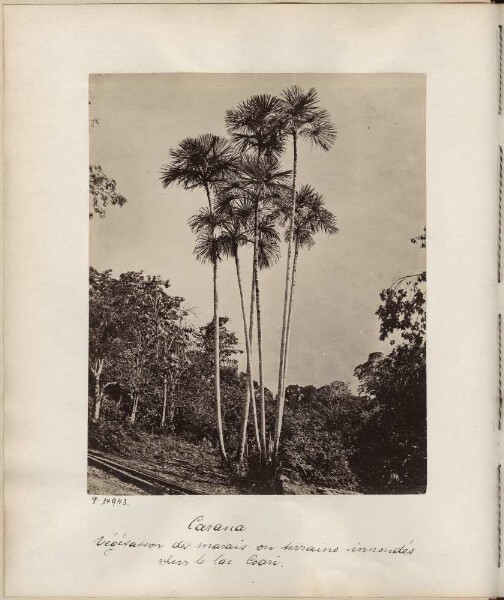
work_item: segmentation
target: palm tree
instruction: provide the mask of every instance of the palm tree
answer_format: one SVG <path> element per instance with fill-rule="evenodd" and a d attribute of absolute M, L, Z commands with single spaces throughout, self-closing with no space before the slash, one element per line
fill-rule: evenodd
<path fill-rule="evenodd" d="M 254 426 L 257 448 L 261 452 L 261 441 L 257 419 L 257 415 L 252 367 L 252 333 L 249 329 L 247 322 L 239 256 L 239 248 L 250 242 L 250 223 L 254 208 L 252 202 L 244 196 L 228 195 L 223 196 L 217 210 L 219 215 L 222 219 L 222 226 L 223 252 L 234 259 L 239 290 L 247 359 L 247 379 L 248 383 L 240 434 L 239 461 L 243 460 L 245 448 L 246 432 L 250 402 L 252 400 Z M 254 309 L 251 304 L 251 312 Z M 252 321 L 252 314 L 249 319 Z"/>
<path fill-rule="evenodd" d="M 292 202 L 290 218 L 287 260 L 281 342 L 278 384 L 277 406 L 274 445 L 275 462 L 278 462 L 278 454 L 285 399 L 286 366 L 287 360 L 287 325 L 290 301 L 291 283 L 293 269 L 291 265 L 294 236 L 294 224 L 296 212 L 296 185 L 298 154 L 298 139 L 305 139 L 326 152 L 331 148 L 336 138 L 336 130 L 327 111 L 319 107 L 317 92 L 313 87 L 307 92 L 303 91 L 299 86 L 295 85 L 282 92 L 282 118 L 286 134 L 291 136 L 293 148 L 292 186 L 291 193 Z"/>
<path fill-rule="evenodd" d="M 224 227 L 228 218 L 230 220 L 227 229 L 228 235 L 239 238 L 239 245 L 249 242 L 248 238 L 254 213 L 254 203 L 247 193 L 237 189 L 237 183 L 221 187 L 219 195 L 219 200 L 216 206 L 216 211 L 219 216 Z M 243 461 L 245 451 L 247 435 L 247 427 L 251 403 L 255 439 L 257 447 L 261 453 L 261 446 L 254 385 L 247 385 L 240 435 L 240 443 L 238 453 L 239 462 Z M 255 277 L 252 277 L 252 285 L 248 331 L 248 339 L 252 380 L 253 384 L 252 361 L 253 333 L 255 298 Z M 226 246 L 230 247 L 230 242 L 227 242 Z"/>
<path fill-rule="evenodd" d="M 285 135 L 281 113 L 282 103 L 279 98 L 268 94 L 259 94 L 251 97 L 239 104 L 236 108 L 227 110 L 225 120 L 228 133 L 238 151 L 243 155 L 251 153 L 259 162 L 263 157 L 267 160 L 274 160 L 278 158 L 284 149 L 285 141 Z M 250 311 L 250 323 L 249 327 L 250 345 L 252 350 L 254 310 L 255 303 L 258 293 L 256 288 L 257 280 L 257 262 L 258 226 L 259 220 L 258 216 L 260 199 L 256 196 L 257 209 L 254 222 L 254 242 Z M 266 437 L 265 420 L 261 419 L 261 443 L 260 448 L 262 455 L 266 457 Z M 255 400 L 252 396 L 254 424 L 257 433 L 257 420 Z M 243 460 L 244 446 L 246 435 L 246 429 L 244 437 L 242 434 L 242 449 L 240 459 Z M 264 393 L 261 393 L 261 415 L 264 415 Z M 250 398 L 246 398 L 245 407 L 247 416 Z M 262 361 L 260 357 L 260 379 L 262 379 Z M 258 345 L 261 335 L 258 322 Z"/>
<path fill-rule="evenodd" d="M 276 226 L 276 220 L 270 212 L 264 211 L 258 223 L 257 252 L 257 268 L 261 270 L 269 268 L 278 261 L 280 254 L 280 238 Z M 263 357 L 260 292 L 259 274 L 257 271 L 255 289 L 256 297 L 258 340 L 258 348 L 260 399 L 260 416 L 261 430 L 263 445 L 263 455 L 264 461 L 268 461 L 268 452 L 266 434 L 265 389 L 263 375 Z"/>
<path fill-rule="evenodd" d="M 171 162 L 162 168 L 161 179 L 164 189 L 173 183 L 177 183 L 187 190 L 198 188 L 204 188 L 206 195 L 210 215 L 214 212 L 211 196 L 211 192 L 228 177 L 234 170 L 236 161 L 233 149 L 224 138 L 211 134 L 204 134 L 194 138 L 187 138 L 181 141 L 177 148 L 173 148 L 169 151 Z M 220 257 L 218 239 L 208 239 L 200 238 L 197 242 L 195 251 L 200 260 L 212 262 L 213 268 L 214 324 L 214 373 L 216 417 L 219 445 L 222 458 L 227 460 L 223 434 L 220 387 L 220 354 L 218 296 L 218 264 Z"/>
<path fill-rule="evenodd" d="M 324 197 L 308 185 L 303 185 L 296 194 L 296 213 L 294 225 L 294 253 L 289 301 L 285 350 L 285 374 L 287 369 L 294 290 L 296 282 L 297 264 L 299 251 L 302 247 L 309 249 L 315 244 L 314 235 L 321 232 L 330 235 L 337 234 L 339 230 L 336 224 L 336 216 L 325 207 Z M 288 224 L 291 211 L 291 198 L 278 203 L 276 214 L 282 226 Z M 285 232 L 285 240 L 288 241 L 290 237 L 290 223 Z"/>
<path fill-rule="evenodd" d="M 253 230 L 253 256 L 252 297 L 251 304 L 255 300 L 257 309 L 258 290 L 259 254 L 259 225 L 261 221 L 261 212 L 270 207 L 285 192 L 285 183 L 291 172 L 280 170 L 281 166 L 277 158 L 253 155 L 244 155 L 239 164 L 239 174 L 227 183 L 227 190 L 229 194 L 239 193 L 253 202 L 254 213 Z M 261 417 L 260 434 L 260 448 L 262 456 L 265 460 L 267 453 L 263 375 L 262 356 L 259 361 L 259 374 L 261 394 L 260 399 L 260 413 Z M 262 339 L 260 316 L 258 313 L 258 339 L 259 351 L 262 355 L 261 343 Z M 240 462 L 243 458 L 246 436 L 246 425 L 245 434 L 241 436 Z M 248 408 L 246 399 L 244 414 L 248 419 Z M 251 307 L 251 316 L 253 311 Z"/>

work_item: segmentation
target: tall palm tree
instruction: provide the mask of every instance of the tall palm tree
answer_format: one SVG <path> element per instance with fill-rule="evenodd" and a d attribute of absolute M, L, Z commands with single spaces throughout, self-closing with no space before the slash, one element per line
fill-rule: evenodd
<path fill-rule="evenodd" d="M 255 155 L 244 155 L 241 159 L 239 165 L 239 174 L 228 181 L 227 186 L 228 193 L 238 192 L 253 202 L 254 211 L 253 230 L 253 259 L 252 302 L 258 298 L 259 247 L 259 225 L 261 221 L 261 212 L 272 206 L 276 199 L 285 192 L 285 184 L 291 172 L 283 170 L 277 158 L 273 157 Z M 260 413 L 261 417 L 260 434 L 260 447 L 262 458 L 266 459 L 267 449 L 264 398 L 263 371 L 263 362 L 259 359 L 259 375 L 261 392 L 260 399 Z M 242 461 L 246 436 L 246 428 L 241 440 L 241 449 L 240 459 Z M 261 327 L 258 314 L 258 345 L 262 339 Z M 246 400 L 244 414 L 248 418 L 248 409 Z"/>
<path fill-rule="evenodd" d="M 258 348 L 260 399 L 260 414 L 261 432 L 263 444 L 263 458 L 265 463 L 268 459 L 268 451 L 266 435 L 265 391 L 263 373 L 263 356 L 262 335 L 261 312 L 260 289 L 259 270 L 270 268 L 280 257 L 280 238 L 276 226 L 276 220 L 272 215 L 270 211 L 264 211 L 258 223 L 257 252 L 257 263 L 256 284 L 255 288 L 257 313 Z"/>
<path fill-rule="evenodd" d="M 220 218 L 223 226 L 232 237 L 239 236 L 240 245 L 249 242 L 250 230 L 253 225 L 254 203 L 249 194 L 238 189 L 236 183 L 222 186 L 219 193 L 219 200 L 216 206 L 216 211 Z M 240 434 L 240 443 L 238 451 L 239 462 L 243 461 L 245 451 L 247 435 L 247 428 L 250 410 L 252 404 L 252 418 L 257 449 L 261 452 L 261 440 L 258 420 L 254 385 L 247 385 Z M 252 280 L 248 332 L 248 339 L 252 379 L 253 383 L 252 359 L 254 315 L 255 299 L 255 276 Z M 225 227 L 226 220 L 229 220 L 229 226 Z"/>
<path fill-rule="evenodd" d="M 294 252 L 288 313 L 285 351 L 286 355 L 284 377 L 286 376 L 288 359 L 288 352 L 290 337 L 294 290 L 296 283 L 297 264 L 300 248 L 310 249 L 315 244 L 314 235 L 318 233 L 324 233 L 330 235 L 336 234 L 339 230 L 336 224 L 336 216 L 325 207 L 324 197 L 308 185 L 303 185 L 296 194 L 296 212 L 294 224 Z M 288 241 L 290 237 L 290 230 L 291 198 L 288 197 L 278 203 L 275 216 L 279 219 L 281 225 L 289 224 L 285 232 L 285 240 Z"/>
<path fill-rule="evenodd" d="M 330 118 L 329 113 L 324 109 L 320 108 L 316 90 L 312 88 L 305 93 L 299 86 L 295 85 L 282 92 L 282 118 L 285 131 L 292 139 L 293 155 L 292 183 L 291 194 L 292 202 L 290 218 L 287 261 L 286 273 L 279 370 L 276 419 L 274 443 L 275 462 L 278 462 L 278 455 L 284 408 L 287 354 L 287 325 L 290 300 L 293 258 L 292 254 L 294 242 L 294 223 L 296 211 L 296 185 L 298 154 L 298 140 L 305 139 L 326 152 L 331 148 L 336 138 L 336 129 Z"/>
<path fill-rule="evenodd" d="M 173 183 L 177 183 L 187 190 L 201 188 L 205 190 L 210 215 L 214 212 L 211 192 L 228 177 L 234 171 L 236 162 L 235 154 L 231 146 L 224 138 L 211 134 L 204 134 L 194 138 L 187 138 L 181 141 L 178 147 L 170 149 L 170 163 L 162 167 L 161 178 L 164 189 Z M 197 242 L 195 251 L 200 260 L 210 261 L 213 266 L 214 326 L 214 369 L 215 401 L 217 429 L 220 451 L 222 458 L 227 460 L 224 440 L 221 409 L 220 376 L 219 304 L 217 283 L 218 279 L 218 264 L 220 257 L 219 240 L 211 233 L 213 240 L 201 238 Z"/>
<path fill-rule="evenodd" d="M 245 199 L 222 193 L 216 204 L 216 211 L 214 215 L 210 215 L 207 209 L 201 209 L 198 214 L 191 218 L 190 222 L 191 228 L 199 234 L 207 234 L 218 224 L 220 231 L 220 247 L 222 256 L 232 257 L 235 264 L 241 308 L 245 342 L 246 356 L 246 364 L 248 399 L 252 399 L 255 415 L 255 400 L 251 353 L 251 343 L 247 320 L 244 298 L 239 249 L 248 243 L 247 230 L 247 225 L 249 225 L 252 208 L 251 202 Z M 259 431 L 256 416 L 255 429 L 257 446 L 260 450 Z M 242 423 L 240 440 L 243 436 L 243 430 L 248 420 L 248 416 Z"/>
<path fill-rule="evenodd" d="M 285 143 L 285 135 L 282 118 L 282 102 L 278 97 L 267 94 L 259 94 L 251 97 L 241 103 L 235 108 L 226 111 L 225 120 L 228 133 L 237 150 L 243 155 L 247 154 L 254 156 L 259 162 L 263 157 L 267 160 L 277 159 L 283 151 Z M 254 222 L 252 283 L 251 290 L 249 330 L 251 350 L 252 347 L 254 312 L 255 304 L 258 293 L 256 289 L 257 279 L 258 225 L 260 219 L 256 218 Z M 264 458 L 266 454 L 266 437 L 265 422 L 262 418 L 261 425 L 261 442 L 260 449 Z M 252 398 L 254 427 L 257 431 L 257 418 L 254 398 Z M 244 445 L 247 431 L 242 438 L 242 449 L 240 461 L 243 459 Z M 245 406 L 247 414 L 251 398 L 246 398 Z M 261 394 L 261 414 L 264 414 L 263 394 Z M 258 214 L 260 199 L 256 197 L 257 207 Z M 259 360 L 260 370 L 262 369 L 262 360 Z M 258 345 L 261 334 L 258 330 Z"/>

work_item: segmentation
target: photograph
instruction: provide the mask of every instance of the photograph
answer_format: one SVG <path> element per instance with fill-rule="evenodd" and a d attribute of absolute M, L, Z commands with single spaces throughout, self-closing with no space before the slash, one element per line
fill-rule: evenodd
<path fill-rule="evenodd" d="M 427 491 L 426 230 L 426 75 L 411 73 L 196 73 L 98 74 L 89 75 L 89 216 L 89 274 L 88 433 L 87 493 L 95 496 L 168 495 L 304 495 L 423 494 Z"/>

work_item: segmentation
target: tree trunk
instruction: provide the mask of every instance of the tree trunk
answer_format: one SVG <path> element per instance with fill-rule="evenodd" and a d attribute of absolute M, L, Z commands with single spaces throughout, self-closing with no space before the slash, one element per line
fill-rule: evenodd
<path fill-rule="evenodd" d="M 95 423 L 99 420 L 101 404 L 101 390 L 100 385 L 101 369 L 95 376 L 95 398 L 94 413 L 93 420 Z"/>
<path fill-rule="evenodd" d="M 256 402 L 254 393 L 251 395 L 249 386 L 247 386 L 243 417 L 241 431 L 240 448 L 247 447 L 246 455 L 248 456 L 248 446 L 246 441 L 250 402 L 252 399 L 252 412 L 254 428 L 254 432 L 257 446 L 259 450 L 261 449 L 258 424 Z M 252 269 L 251 299 L 250 303 L 249 326 L 248 330 L 249 338 L 249 344 L 251 360 L 251 373 L 253 368 L 252 358 L 253 350 L 253 339 L 254 317 L 255 295 L 256 279 L 254 269 Z M 254 263 L 257 253 L 257 244 L 254 240 Z M 254 389 L 252 386 L 252 392 Z"/>
<path fill-rule="evenodd" d="M 247 369 L 247 376 L 248 392 L 246 396 L 241 427 L 240 440 L 239 462 L 241 463 L 244 457 L 246 441 L 246 436 L 250 399 L 255 398 L 252 372 L 251 353 L 250 340 L 245 309 L 244 298 L 239 259 L 238 255 L 238 251 L 236 248 L 235 257 L 235 262 L 240 298 L 244 331 L 246 353 Z"/>
<path fill-rule="evenodd" d="M 130 420 L 131 424 L 134 424 L 136 419 L 137 410 L 138 404 L 138 394 L 137 392 L 133 392 L 133 404 L 132 411 L 130 416 Z"/>
<path fill-rule="evenodd" d="M 217 283 L 218 269 L 217 257 L 213 263 L 213 278 L 214 300 L 214 345 L 215 397 L 215 403 L 217 427 L 219 446 L 222 459 L 227 461 L 227 457 L 224 442 L 221 409 L 220 378 L 220 334 L 219 311 L 219 304 Z"/>
<path fill-rule="evenodd" d="M 161 428 L 164 428 L 166 419 L 167 399 L 167 378 L 166 373 L 163 378 L 163 404 L 162 413 L 161 424 Z"/>
<path fill-rule="evenodd" d="M 175 429 L 174 422 L 175 408 L 175 384 L 170 385 L 170 400 L 168 413 L 168 417 L 169 427 L 170 433 L 174 434 L 173 433 Z"/>
<path fill-rule="evenodd" d="M 262 456 L 264 461 L 266 461 L 268 457 L 267 451 L 266 436 L 265 400 L 263 373 L 262 339 L 260 294 L 257 263 L 254 266 L 256 273 L 255 272 L 256 282 L 256 297 L 257 319 L 258 345 L 259 376 L 260 392 L 260 426 L 262 450 Z"/>
<path fill-rule="evenodd" d="M 252 355 L 253 331 L 253 309 L 256 298 L 256 291 L 258 283 L 257 272 L 258 251 L 259 237 L 258 229 L 259 223 L 259 200 L 256 199 L 255 204 L 254 227 L 254 241 L 252 286 L 251 295 L 251 302 L 250 325 L 249 330 L 251 355 Z M 255 396 L 255 394 L 252 394 L 253 423 L 256 443 L 260 455 L 262 451 L 262 446 L 259 429 Z"/>
<path fill-rule="evenodd" d="M 275 463 L 278 463 L 278 456 L 283 416 L 285 396 L 283 386 L 285 379 L 285 364 L 286 352 L 285 354 L 287 331 L 287 324 L 289 300 L 291 284 L 291 260 L 294 232 L 294 228 L 296 209 L 296 185 L 297 163 L 297 137 L 295 131 L 293 134 L 293 167 L 292 190 L 292 208 L 291 212 L 286 274 L 285 286 L 284 303 L 279 370 L 277 404 L 274 443 L 274 453 Z"/>
<path fill-rule="evenodd" d="M 214 374 L 215 396 L 215 404 L 218 438 L 220 451 L 222 459 L 228 461 L 227 457 L 223 434 L 223 429 L 221 409 L 220 378 L 220 334 L 219 311 L 219 304 L 217 283 L 218 275 L 218 257 L 216 256 L 213 261 L 213 283 L 214 305 Z M 210 214 L 213 214 L 213 209 L 209 187 L 205 184 L 204 186 L 208 202 Z"/>
<path fill-rule="evenodd" d="M 293 301 L 293 297 L 296 280 L 296 276 L 297 262 L 299 251 L 299 244 L 297 240 L 295 242 L 295 248 L 292 271 L 291 289 L 290 292 L 288 316 L 287 325 L 286 342 L 284 352 L 284 367 L 283 392 L 285 398 L 286 388 L 286 379 L 288 367 L 288 354 L 290 338 L 291 324 Z"/>

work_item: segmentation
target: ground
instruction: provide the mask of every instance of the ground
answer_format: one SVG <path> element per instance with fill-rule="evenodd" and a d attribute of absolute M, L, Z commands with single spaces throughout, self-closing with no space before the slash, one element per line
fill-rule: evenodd
<path fill-rule="evenodd" d="M 126 483 L 107 473 L 94 467 L 88 466 L 88 494 L 93 495 L 146 495 L 145 491 L 131 484 Z"/>
<path fill-rule="evenodd" d="M 109 458 L 126 464 L 130 467 L 158 475 L 169 480 L 175 484 L 193 490 L 197 493 L 210 495 L 269 494 L 273 493 L 304 494 L 332 493 L 319 490 L 315 486 L 294 481 L 284 476 L 281 479 L 281 488 L 273 490 L 262 482 L 252 479 L 239 477 L 233 468 L 225 468 L 215 450 L 191 443 L 179 437 L 156 436 L 151 434 L 143 436 L 142 441 L 128 440 L 128 444 L 120 450 L 109 448 L 100 448 Z M 136 486 L 125 482 L 94 466 L 88 466 L 88 493 L 99 495 L 136 495 L 149 493 Z"/>

